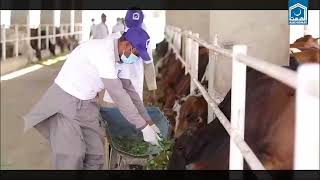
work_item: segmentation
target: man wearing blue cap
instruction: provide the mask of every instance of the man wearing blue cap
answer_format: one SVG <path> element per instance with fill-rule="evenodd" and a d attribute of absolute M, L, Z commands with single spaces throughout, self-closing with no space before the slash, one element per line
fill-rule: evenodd
<path fill-rule="evenodd" d="M 71 52 L 53 83 L 39 101 L 24 118 L 25 126 L 25 131 L 34 127 L 49 141 L 53 163 L 56 169 L 102 169 L 104 166 L 104 132 L 99 111 L 99 106 L 96 98 L 98 93 L 104 89 L 106 89 L 124 117 L 138 129 L 142 131 L 144 141 L 157 145 L 159 138 L 156 132 L 159 129 L 151 127 L 152 123 L 141 107 L 134 103 L 137 99 L 130 90 L 134 89 L 130 83 L 124 82 L 117 78 L 116 62 L 120 61 L 124 63 L 129 63 L 140 58 L 146 60 L 150 59 L 146 47 L 149 37 L 147 33 L 140 28 L 131 28 L 121 36 L 113 35 L 103 39 L 92 39 L 81 44 Z"/>
<path fill-rule="evenodd" d="M 135 61 L 128 64 L 120 64 L 117 66 L 118 72 L 119 70 L 118 76 L 122 81 L 126 81 L 130 80 L 134 87 L 136 92 L 138 93 L 141 99 L 143 99 L 143 90 L 144 76 L 146 81 L 148 89 L 152 92 L 150 97 L 153 102 L 156 96 L 155 95 L 155 91 L 157 88 L 156 80 L 155 71 L 152 55 L 152 50 L 149 45 L 151 41 L 149 41 L 147 46 L 148 54 L 150 58 L 147 60 L 140 58 Z M 142 11 L 137 9 L 128 10 L 125 17 L 126 31 L 130 28 L 141 28 L 147 31 L 143 23 L 144 15 Z M 111 103 L 113 102 L 109 95 L 107 91 L 104 96 L 104 101 Z"/>

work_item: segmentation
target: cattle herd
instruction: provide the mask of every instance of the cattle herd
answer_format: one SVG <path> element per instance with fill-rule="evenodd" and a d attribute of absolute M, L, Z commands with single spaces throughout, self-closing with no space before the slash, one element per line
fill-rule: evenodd
<path fill-rule="evenodd" d="M 47 49 L 46 44 L 46 38 L 42 38 L 41 40 L 41 44 L 40 48 L 39 48 L 37 39 L 31 40 L 30 39 L 30 44 L 25 41 L 19 41 L 18 51 L 19 55 L 23 56 L 27 58 L 29 62 L 36 62 L 43 59 L 41 51 Z M 51 37 L 49 40 L 49 45 L 48 49 L 49 49 L 51 55 L 56 55 L 56 48 L 58 47 L 59 48 L 61 53 L 63 53 L 67 50 L 71 51 L 73 49 L 77 46 L 79 42 L 78 41 L 75 36 L 76 35 L 66 35 L 64 36 L 60 37 L 55 37 L 55 42 L 54 44 Z M 28 35 L 25 28 L 22 28 L 18 30 L 18 38 L 15 31 L 15 30 L 11 28 L 7 29 L 6 30 L 6 39 L 8 40 L 19 39 L 23 39 L 28 37 Z M 14 57 L 15 41 L 10 41 L 6 42 L 6 56 L 7 58 Z M 37 37 L 38 35 L 38 30 L 37 28 L 35 29 L 30 29 L 31 38 L 32 37 Z M 46 31 L 45 30 L 41 30 L 41 36 L 45 36 L 46 35 Z M 60 35 L 60 28 L 56 28 L 56 35 Z M 0 51 L 2 54 L 2 43 L 0 46 Z M 2 59 L 2 55 L 1 53 L 1 57 Z M 52 34 L 52 32 L 49 33 Z"/>
<path fill-rule="evenodd" d="M 229 168 L 229 153 L 230 137 L 222 125 L 216 117 L 211 123 L 207 124 L 208 106 L 206 101 L 198 91 L 190 92 L 190 75 L 185 75 L 183 65 L 175 56 L 172 50 L 168 50 L 168 43 L 164 40 L 156 46 L 156 53 L 160 58 L 156 65 L 157 79 L 161 96 L 158 100 L 162 105 L 162 108 L 172 127 L 172 136 L 175 140 L 173 148 L 173 152 L 168 165 L 168 169 L 183 169 L 204 170 L 208 169 L 217 170 L 225 170 Z M 293 169 L 295 116 L 295 90 L 288 86 L 266 75 L 248 67 L 247 70 L 245 124 L 245 140 L 262 163 L 267 170 L 280 169 Z M 305 63 L 320 63 L 319 38 L 313 38 L 310 34 L 296 40 L 290 47 L 290 61 L 289 66 L 283 66 L 295 71 L 299 65 Z M 207 87 L 207 82 L 203 81 L 203 78 L 209 58 L 208 51 L 205 47 L 199 47 L 199 71 L 198 76 L 203 86 Z M 231 88 L 219 106 L 221 110 L 230 121 L 231 111 Z M 249 169 L 248 164 L 244 163 L 244 169 Z"/>

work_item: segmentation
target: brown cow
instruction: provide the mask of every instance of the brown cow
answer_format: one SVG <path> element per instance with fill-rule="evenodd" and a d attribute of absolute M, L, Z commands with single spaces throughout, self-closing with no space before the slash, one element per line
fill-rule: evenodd
<path fill-rule="evenodd" d="M 292 44 L 290 44 L 290 48 L 296 48 L 301 50 L 305 50 L 311 48 L 315 48 L 320 49 L 318 40 L 320 38 L 314 38 L 310 35 L 306 35 L 303 37 L 298 39 Z"/>
<path fill-rule="evenodd" d="M 168 42 L 164 39 L 163 41 L 157 44 L 156 45 L 156 54 L 160 57 L 164 57 L 168 50 Z"/>
<path fill-rule="evenodd" d="M 177 118 L 175 126 L 174 137 L 177 138 L 181 136 L 185 130 L 189 130 L 193 132 L 197 129 L 202 127 L 203 126 L 207 123 L 207 115 L 208 111 L 207 103 L 203 97 L 201 96 L 191 96 L 186 99 L 186 100 L 181 106 L 180 111 Z M 189 117 L 194 117 L 192 118 Z"/>
<path fill-rule="evenodd" d="M 302 63 L 320 63 L 320 49 L 312 48 L 308 49 L 307 49 L 301 52 L 293 53 L 292 54 L 293 58 L 295 58 L 297 62 L 301 64 Z"/>
<path fill-rule="evenodd" d="M 295 91 L 283 84 L 263 74 L 248 68 L 247 77 L 246 114 L 245 140 L 249 145 L 267 169 L 292 169 L 293 165 L 294 119 L 294 105 L 295 99 L 294 95 Z M 204 105 L 194 109 L 193 104 L 201 99 L 190 96 L 190 102 L 185 102 L 178 113 L 172 113 L 173 117 L 178 116 L 175 136 L 179 137 L 176 141 L 173 154 L 170 160 L 169 169 L 228 169 L 229 147 L 230 142 L 229 136 L 217 118 L 209 125 L 205 125 L 206 119 L 205 111 L 208 109 L 205 100 Z M 295 70 L 300 63 L 313 62 L 319 63 L 319 44 L 316 39 L 311 36 L 306 36 L 297 40 L 292 47 L 302 50 L 302 53 L 294 53 L 290 60 L 290 69 Z M 219 107 L 229 120 L 230 119 L 231 105 L 231 90 L 229 92 Z M 183 97 L 178 95 L 177 89 L 183 89 L 180 84 L 180 88 L 174 87 L 174 95 L 170 94 L 166 96 L 168 99 L 166 107 L 168 109 L 174 105 L 181 104 L 177 98 Z M 176 96 L 176 104 L 172 101 L 174 96 Z M 287 133 L 283 133 L 283 127 L 286 127 Z M 249 166 L 245 163 L 245 170 Z M 190 85 L 190 76 L 189 83 L 184 83 Z M 198 115 L 202 113 L 202 117 Z"/>
<path fill-rule="evenodd" d="M 263 163 L 269 169 L 288 169 L 292 168 L 292 162 L 288 159 L 292 159 L 293 149 L 293 142 L 294 120 L 292 114 L 294 114 L 294 110 L 290 104 L 293 97 L 293 91 L 289 88 L 275 80 L 265 75 L 254 70 L 249 70 L 247 76 L 246 111 L 246 125 L 245 140 Z M 230 141 L 229 136 L 217 118 L 207 126 L 201 126 L 197 129 L 194 124 L 179 138 L 177 140 L 169 167 L 173 169 L 184 169 L 186 165 L 190 164 L 187 168 L 198 169 L 228 169 L 229 145 Z M 225 99 L 219 106 L 228 119 L 230 119 L 231 95 L 230 90 Z M 189 118 L 198 118 L 196 115 L 191 116 L 184 122 L 195 122 L 197 121 L 188 119 Z M 283 133 L 283 127 L 286 127 L 286 133 Z M 274 100 L 280 103 L 275 106 Z M 249 168 L 246 164 L 245 169 Z M 264 87 L 271 87 L 270 89 Z"/>
<path fill-rule="evenodd" d="M 280 82 L 250 68 L 248 68 L 247 76 L 246 105 L 246 114 L 245 139 L 247 143 L 251 148 L 258 158 L 268 170 L 275 169 L 293 169 L 293 163 L 294 134 L 295 96 L 295 90 L 281 83 Z M 183 135 L 177 139 L 169 165 L 169 169 L 228 169 L 229 155 L 229 136 L 220 123 L 217 118 L 213 122 L 206 126 L 186 125 L 182 130 L 186 129 Z M 231 89 L 219 107 L 229 120 L 230 119 L 231 105 Z M 310 55 L 309 59 L 303 56 L 298 63 L 294 58 L 290 58 L 290 69 L 295 70 L 299 64 L 314 62 L 320 62 Z M 197 122 L 197 116 L 185 117 L 185 122 Z M 249 169 L 248 165 L 245 163 L 245 169 Z"/>

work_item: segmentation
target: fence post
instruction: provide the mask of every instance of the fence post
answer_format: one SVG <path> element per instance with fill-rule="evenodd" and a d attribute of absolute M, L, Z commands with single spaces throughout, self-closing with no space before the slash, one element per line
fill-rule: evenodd
<path fill-rule="evenodd" d="M 53 25 L 53 37 L 52 42 L 55 46 L 56 42 L 56 27 L 57 26 Z"/>
<path fill-rule="evenodd" d="M 78 28 L 78 31 L 81 32 L 81 37 L 79 33 L 79 40 L 81 43 L 82 37 L 82 32 L 83 34 L 82 29 L 82 25 L 80 24 Z"/>
<path fill-rule="evenodd" d="M 186 49 L 186 31 L 182 31 L 182 35 L 181 38 L 182 36 L 181 49 L 181 56 L 185 61 L 186 59 L 186 55 L 185 57 Z M 184 67 L 185 69 L 185 73 L 186 71 L 186 67 Z M 184 66 L 183 64 L 182 67 Z"/>
<path fill-rule="evenodd" d="M 27 29 L 27 41 L 26 39 L 27 44 L 29 44 L 30 46 L 31 42 L 30 44 L 31 39 L 30 41 L 31 36 L 31 32 L 30 25 L 29 23 L 26 27 Z"/>
<path fill-rule="evenodd" d="M 179 29 L 178 27 L 177 32 L 178 30 L 176 39 L 177 43 L 177 49 L 180 56 L 181 56 L 181 34 L 182 32 L 180 28 Z"/>
<path fill-rule="evenodd" d="M 218 54 L 212 50 L 210 50 L 209 53 L 209 60 L 208 65 L 207 72 L 205 72 L 207 77 L 208 83 L 208 92 L 210 96 L 214 98 L 215 97 L 214 84 L 215 72 L 214 70 L 215 66 L 214 66 L 216 59 L 217 61 L 217 56 Z M 208 115 L 207 122 L 208 124 L 213 121 L 214 117 L 214 113 L 213 109 L 209 106 L 208 107 Z M 216 46 L 218 45 L 217 41 L 218 42 L 217 34 L 216 34 L 212 42 L 214 43 L 212 44 Z"/>
<path fill-rule="evenodd" d="M 296 96 L 296 118 L 295 127 L 294 168 L 296 170 L 319 170 L 320 167 L 319 162 L 319 102 L 319 78 L 320 68 L 319 64 L 310 64 L 308 65 L 302 65 L 298 69 Z"/>
<path fill-rule="evenodd" d="M 1 37 L 2 41 L 2 60 L 5 61 L 6 59 L 6 34 L 5 25 L 3 24 L 1 28 L 1 32 L 2 30 L 1 35 L 2 39 Z"/>
<path fill-rule="evenodd" d="M 307 35 L 308 35 L 308 29 L 309 29 L 308 25 L 304 25 L 304 36 Z"/>
<path fill-rule="evenodd" d="M 74 32 L 75 25 L 74 20 L 75 22 L 75 10 L 71 10 L 70 13 L 70 32 L 72 36 Z"/>
<path fill-rule="evenodd" d="M 230 143 L 230 156 L 229 170 L 243 170 L 243 156 L 240 151 L 236 145 L 233 141 L 236 134 L 236 132 L 244 139 L 245 121 L 245 113 L 246 79 L 246 65 L 242 63 L 237 60 L 237 55 L 243 54 L 246 55 L 247 51 L 247 47 L 244 45 L 237 45 L 233 46 L 232 69 L 232 87 L 231 92 L 232 96 L 231 101 L 231 128 L 235 130 L 235 131 L 232 131 L 230 138 L 231 138 Z"/>
<path fill-rule="evenodd" d="M 62 23 L 60 26 L 60 36 L 61 40 L 63 37 L 64 31 L 63 33 L 64 29 L 64 25 Z"/>
<path fill-rule="evenodd" d="M 173 45 L 174 41 L 174 28 L 172 26 L 170 29 L 171 33 L 170 37 L 172 38 L 170 40 Z"/>
<path fill-rule="evenodd" d="M 16 23 L 15 28 L 16 39 L 15 44 L 15 56 L 18 57 L 19 55 L 19 25 L 17 24 Z"/>
<path fill-rule="evenodd" d="M 176 33 L 175 29 L 173 29 L 173 45 L 176 49 L 177 48 L 177 44 L 176 40 L 177 32 Z"/>
<path fill-rule="evenodd" d="M 169 26 L 166 26 L 165 31 L 166 32 L 165 35 L 167 41 L 170 42 L 170 31 Z M 171 51 L 169 44 L 168 46 L 168 51 Z"/>
<path fill-rule="evenodd" d="M 192 41 L 192 54 L 190 59 L 191 71 L 190 76 L 191 74 L 191 79 L 194 79 L 198 80 L 198 70 L 199 54 L 199 43 L 193 40 Z M 195 83 L 191 80 L 190 89 L 190 93 L 194 92 L 194 91 L 196 88 L 197 87 Z M 193 37 L 194 36 L 198 38 L 200 37 L 198 33 L 193 33 Z"/>
<path fill-rule="evenodd" d="M 41 25 L 39 25 L 38 28 L 38 47 L 41 52 L 41 38 L 42 40 L 41 35 Z"/>
<path fill-rule="evenodd" d="M 49 26 L 50 25 L 46 24 L 46 49 L 49 50 Z"/>
<path fill-rule="evenodd" d="M 185 60 L 186 67 L 185 68 L 186 72 L 185 70 L 185 75 L 187 75 L 190 69 L 189 67 L 190 67 L 189 63 L 190 61 L 192 50 L 192 39 L 189 38 L 188 35 L 192 35 L 192 32 L 191 31 L 187 31 L 186 36 L 186 41 L 185 58 L 186 62 Z"/>

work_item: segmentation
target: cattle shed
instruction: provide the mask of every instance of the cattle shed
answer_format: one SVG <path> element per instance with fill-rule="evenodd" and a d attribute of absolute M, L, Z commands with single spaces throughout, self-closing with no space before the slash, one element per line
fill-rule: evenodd
<path fill-rule="evenodd" d="M 293 90 L 294 94 L 293 116 L 294 130 L 293 169 L 302 170 L 310 169 L 319 171 L 319 63 L 304 64 L 295 70 L 284 68 L 290 65 L 293 50 L 300 48 L 292 49 L 291 45 L 295 43 L 296 39 L 309 35 L 319 38 L 319 10 L 309 10 L 309 25 L 288 26 L 288 11 L 282 10 L 218 10 L 144 10 L 146 27 L 150 36 L 154 55 L 156 72 L 161 74 L 160 69 L 165 72 L 157 82 L 160 93 L 167 95 L 165 90 L 161 89 L 161 80 L 171 72 L 162 69 L 172 66 L 167 62 L 179 64 L 174 72 L 185 75 L 178 78 L 186 80 L 187 86 L 175 82 L 169 87 L 177 93 L 176 86 L 186 87 L 188 93 L 183 96 L 174 97 L 170 108 L 159 107 L 167 117 L 166 110 L 179 114 L 182 103 L 190 96 L 202 97 L 207 105 L 206 124 L 216 121 L 220 123 L 228 134 L 230 142 L 228 148 L 228 170 L 243 170 L 246 162 L 250 169 L 257 170 L 264 170 L 268 168 L 245 140 L 247 85 L 250 78 L 247 74 L 248 69 L 252 69 L 281 83 Z M 58 73 L 69 53 L 78 45 L 89 40 L 91 18 L 95 18 L 95 24 L 100 23 L 100 15 L 104 12 L 107 16 L 107 25 L 110 32 L 118 17 L 124 17 L 127 10 L 1 10 L 1 151 L 1 169 L 51 169 L 48 143 L 34 130 L 24 134 L 22 116 L 33 106 L 51 84 Z M 224 114 L 219 105 L 225 102 L 230 95 L 230 117 Z M 204 53 L 208 56 L 208 61 L 203 68 L 200 60 Z M 157 53 L 164 43 L 164 53 L 162 57 Z M 200 71 L 204 73 L 199 78 Z"/>

